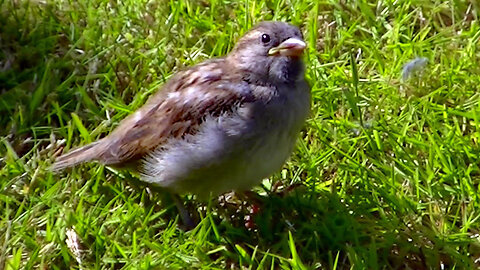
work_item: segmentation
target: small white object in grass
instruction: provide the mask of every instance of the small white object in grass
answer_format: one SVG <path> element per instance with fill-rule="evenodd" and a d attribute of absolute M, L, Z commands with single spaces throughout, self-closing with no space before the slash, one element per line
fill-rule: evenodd
<path fill-rule="evenodd" d="M 81 251 L 79 238 L 74 229 L 72 228 L 68 229 L 67 228 L 66 235 L 67 237 L 65 241 L 68 247 L 72 253 L 75 257 L 75 258 L 79 265 L 80 263 L 81 265 Z"/>
<path fill-rule="evenodd" d="M 57 145 L 65 145 L 66 141 L 66 139 L 61 139 L 56 141 Z"/>
<path fill-rule="evenodd" d="M 413 76 L 421 73 L 425 68 L 428 62 L 428 59 L 423 57 L 417 57 L 404 65 L 402 71 L 402 77 L 403 81 L 405 81 Z"/>
<path fill-rule="evenodd" d="M 288 220 L 286 218 L 285 223 L 286 223 L 288 228 L 292 231 L 296 231 L 293 224 Z"/>

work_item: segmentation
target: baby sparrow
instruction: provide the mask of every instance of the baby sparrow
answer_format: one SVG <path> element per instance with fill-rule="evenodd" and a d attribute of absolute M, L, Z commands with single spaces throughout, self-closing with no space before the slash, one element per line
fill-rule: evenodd
<path fill-rule="evenodd" d="M 304 78 L 304 66 L 301 57 L 306 45 L 298 28 L 284 22 L 263 22 L 248 31 L 238 42 L 230 54 L 223 58 L 209 60 L 176 74 L 140 108 L 121 122 L 117 128 L 104 138 L 60 156 L 53 165 L 53 170 L 60 170 L 84 162 L 95 160 L 107 165 L 119 167 L 128 165 L 138 170 L 141 180 L 163 187 L 175 193 L 192 193 L 204 197 L 210 194 L 219 194 L 232 190 L 247 190 L 280 168 L 289 156 L 310 109 L 310 89 Z"/>

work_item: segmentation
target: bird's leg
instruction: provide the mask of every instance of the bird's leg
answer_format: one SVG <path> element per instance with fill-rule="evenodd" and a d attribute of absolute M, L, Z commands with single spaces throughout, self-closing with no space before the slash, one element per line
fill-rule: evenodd
<path fill-rule="evenodd" d="M 183 224 L 186 228 L 186 230 L 190 230 L 194 228 L 195 228 L 196 224 L 193 221 L 188 211 L 183 205 L 182 201 L 179 195 L 177 194 L 172 194 L 172 198 L 179 212 L 179 214 Z"/>
<path fill-rule="evenodd" d="M 242 202 L 242 206 L 246 207 L 248 212 L 245 214 L 244 219 L 244 226 L 249 230 L 255 230 L 257 226 L 254 220 L 256 215 L 260 212 L 262 203 L 261 198 L 258 193 L 248 190 L 238 193 L 237 192 L 239 199 L 244 202 Z"/>

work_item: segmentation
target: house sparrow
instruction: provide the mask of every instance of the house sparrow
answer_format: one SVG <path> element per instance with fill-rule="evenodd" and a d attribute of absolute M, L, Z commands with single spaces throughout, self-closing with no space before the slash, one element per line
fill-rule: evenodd
<path fill-rule="evenodd" d="M 310 89 L 304 78 L 304 66 L 301 56 L 306 45 L 298 28 L 283 22 L 263 22 L 248 31 L 226 57 L 206 61 L 176 74 L 140 108 L 121 122 L 117 128 L 104 138 L 59 157 L 53 165 L 53 170 L 59 170 L 85 162 L 95 160 L 106 165 L 119 167 L 126 166 L 133 167 L 139 172 L 141 180 L 163 187 L 175 193 L 192 193 L 203 197 L 213 194 L 219 194 L 232 190 L 247 190 L 280 168 L 291 153 L 299 133 L 310 110 Z"/>

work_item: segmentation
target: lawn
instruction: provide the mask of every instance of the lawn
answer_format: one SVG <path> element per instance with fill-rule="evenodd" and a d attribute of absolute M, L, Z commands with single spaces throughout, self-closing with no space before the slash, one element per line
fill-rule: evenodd
<path fill-rule="evenodd" d="M 0 0 L 0 269 L 238 269 L 471 269 L 480 267 L 480 21 L 480 5 L 475 1 L 425 1 L 415 0 L 381 1 L 210 1 L 80 0 L 76 1 Z M 196 215 L 199 225 L 191 231 L 182 230 L 177 210 L 165 192 L 142 183 L 128 172 L 90 163 L 54 175 L 48 168 L 60 153 L 105 136 L 126 116 L 140 106 L 177 70 L 228 53 L 240 35 L 256 23 L 264 20 L 288 21 L 302 28 L 308 48 L 305 55 L 307 67 L 306 77 L 312 87 L 313 108 L 294 153 L 283 169 L 252 190 L 255 196 L 249 199 L 228 195 L 201 201 L 190 195 L 184 196 L 186 207 Z"/>

